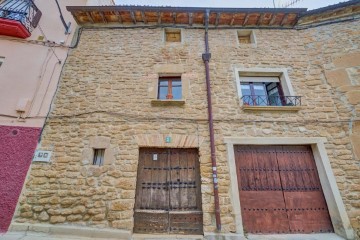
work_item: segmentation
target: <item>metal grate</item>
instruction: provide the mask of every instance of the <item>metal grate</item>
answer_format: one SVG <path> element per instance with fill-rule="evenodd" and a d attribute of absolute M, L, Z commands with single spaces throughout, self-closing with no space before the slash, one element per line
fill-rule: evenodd
<path fill-rule="evenodd" d="M 42 14 L 41 12 L 37 7 L 32 0 L 5 0 L 1 2 L 0 3 L 0 18 L 17 21 L 20 22 L 30 33 L 38 24 Z"/>
<path fill-rule="evenodd" d="M 94 149 L 94 154 L 93 165 L 95 165 L 102 166 L 104 162 L 104 157 L 105 149 Z"/>
<path fill-rule="evenodd" d="M 244 105 L 251 106 L 301 106 L 301 97 L 299 96 L 275 96 L 249 95 L 245 95 L 241 98 L 242 100 Z"/>

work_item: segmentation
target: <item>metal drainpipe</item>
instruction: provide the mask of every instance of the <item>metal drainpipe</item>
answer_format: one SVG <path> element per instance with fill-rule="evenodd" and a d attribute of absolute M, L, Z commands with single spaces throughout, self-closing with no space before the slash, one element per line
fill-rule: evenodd
<path fill-rule="evenodd" d="M 216 223 L 217 229 L 220 233 L 221 229 L 220 208 L 219 204 L 218 185 L 217 169 L 215 149 L 214 133 L 213 122 L 212 105 L 211 92 L 210 81 L 209 62 L 211 57 L 211 53 L 209 52 L 208 33 L 209 14 L 209 10 L 206 10 L 205 23 L 205 52 L 202 56 L 205 65 L 206 75 L 207 96 L 208 108 L 208 115 L 209 127 L 210 137 L 211 155 L 212 165 L 213 179 L 214 193 L 215 209 Z"/>

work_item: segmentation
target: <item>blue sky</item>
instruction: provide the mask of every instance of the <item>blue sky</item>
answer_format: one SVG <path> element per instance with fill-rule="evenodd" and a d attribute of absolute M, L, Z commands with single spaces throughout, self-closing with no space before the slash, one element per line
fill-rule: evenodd
<path fill-rule="evenodd" d="M 134 0 L 115 0 L 116 3 L 122 5 L 139 5 L 162 6 L 180 6 L 187 7 L 185 6 L 198 7 L 236 7 L 238 8 L 273 7 L 273 0 L 196 0 Z M 333 0 L 299 0 L 291 7 L 296 8 L 303 8 L 314 9 L 331 5 L 345 1 Z M 274 0 L 277 7 L 281 7 L 282 5 L 297 0 Z"/>

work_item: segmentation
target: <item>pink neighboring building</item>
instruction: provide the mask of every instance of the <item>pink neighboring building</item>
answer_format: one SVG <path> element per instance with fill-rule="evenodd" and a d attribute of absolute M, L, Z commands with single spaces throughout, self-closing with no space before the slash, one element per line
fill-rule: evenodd
<path fill-rule="evenodd" d="M 61 72 L 68 53 L 71 48 L 74 36 L 77 32 L 77 25 L 70 13 L 66 11 L 65 6 L 78 5 L 114 5 L 113 0 L 58 0 L 65 24 L 70 24 L 70 33 L 66 33 L 65 27 L 62 22 L 56 1 L 42 0 L 35 1 L 31 0 L 0 0 L 0 183 L 0 232 L 6 232 L 9 226 L 28 170 L 44 123 L 50 108 L 51 102 L 56 90 Z"/>

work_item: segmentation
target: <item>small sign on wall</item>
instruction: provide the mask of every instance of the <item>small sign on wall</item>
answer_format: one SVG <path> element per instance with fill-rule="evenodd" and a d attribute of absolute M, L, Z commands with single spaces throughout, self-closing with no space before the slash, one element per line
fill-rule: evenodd
<path fill-rule="evenodd" d="M 51 157 L 52 153 L 51 151 L 36 150 L 35 153 L 33 160 L 33 162 L 50 162 Z"/>

